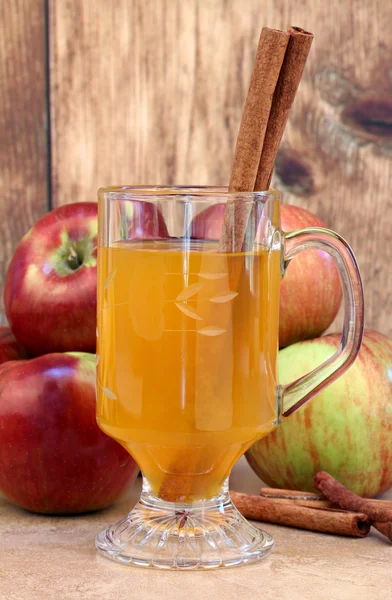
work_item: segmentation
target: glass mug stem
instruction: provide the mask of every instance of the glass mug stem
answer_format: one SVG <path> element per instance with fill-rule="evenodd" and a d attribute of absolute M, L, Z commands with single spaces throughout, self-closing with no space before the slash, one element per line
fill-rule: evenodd
<path fill-rule="evenodd" d="M 99 534 L 96 541 L 97 548 L 107 557 L 126 564 L 164 569 L 190 570 L 237 566 L 256 561 L 272 552 L 274 541 L 270 534 L 254 527 L 244 519 L 231 501 L 227 478 L 218 494 L 211 499 L 189 503 L 176 503 L 163 500 L 154 495 L 147 479 L 143 474 L 142 492 L 139 501 L 127 517 Z"/>
<path fill-rule="evenodd" d="M 354 361 L 359 351 L 362 340 L 364 324 L 364 305 L 362 284 L 356 259 L 348 243 L 338 234 L 333 231 L 321 228 L 307 228 L 285 234 L 284 272 L 287 269 L 292 259 L 302 251 L 312 249 L 321 250 L 329 254 L 334 260 L 340 276 L 344 298 L 344 320 L 340 345 L 334 355 L 310 373 L 303 376 L 293 383 L 280 387 L 281 413 L 282 417 L 288 417 L 314 396 L 344 373 Z"/>

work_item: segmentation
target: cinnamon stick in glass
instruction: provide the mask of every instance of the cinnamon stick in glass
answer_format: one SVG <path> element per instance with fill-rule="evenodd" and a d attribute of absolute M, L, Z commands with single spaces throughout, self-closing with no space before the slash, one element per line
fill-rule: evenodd
<path fill-rule="evenodd" d="M 285 32 L 263 27 L 260 37 L 250 84 L 244 108 L 236 145 L 229 187 L 229 192 L 253 192 L 261 158 L 264 140 L 275 91 L 290 36 Z M 219 246 L 219 252 L 236 252 L 241 251 L 250 214 L 249 203 L 242 203 L 240 197 L 227 203 Z"/>
<path fill-rule="evenodd" d="M 281 71 L 288 43 L 291 33 L 264 28 L 261 33 L 253 72 L 239 132 L 229 186 L 230 192 L 253 192 L 260 169 L 264 139 L 273 102 L 277 100 L 275 90 Z M 235 252 L 242 251 L 250 214 L 249 203 L 243 203 L 239 197 L 227 203 L 219 246 L 219 252 Z M 165 473 L 160 489 L 159 496 L 168 501 L 179 502 L 184 494 L 189 497 L 192 493 L 195 483 L 191 474 L 182 476 Z M 198 450 L 189 450 L 185 457 L 182 452 L 178 460 L 185 464 L 184 473 L 192 473 L 199 462 Z M 283 113 L 284 123 L 282 127 L 275 126 L 271 129 L 270 140 L 278 132 L 283 131 L 287 118 L 286 113 Z M 304 65 L 292 64 L 284 70 L 288 77 L 289 69 L 293 68 L 302 74 Z M 230 280 L 234 289 L 241 273 L 229 273 Z M 281 89 L 285 92 L 290 87 L 282 85 Z M 279 120 L 279 110 L 274 119 Z"/>
<path fill-rule="evenodd" d="M 280 72 L 289 38 L 287 33 L 263 27 L 260 37 L 252 77 L 240 127 L 235 153 L 235 157 L 229 187 L 230 191 L 252 191 L 258 171 L 263 142 L 275 88 Z M 180 502 L 183 496 L 189 496 L 194 493 L 195 481 L 191 473 L 196 470 L 201 458 L 199 450 L 189 449 L 188 453 L 179 455 L 175 466 L 184 466 L 184 475 L 180 476 L 180 469 L 171 469 L 179 474 L 165 473 L 159 492 L 159 497 L 167 501 Z M 241 248 L 249 217 L 248 205 L 235 202 L 226 212 L 222 238 L 218 250 L 226 252 L 231 252 Z M 231 274 L 229 279 L 234 279 L 234 288 L 240 273 Z M 234 234 L 236 239 L 232 240 Z"/>
<path fill-rule="evenodd" d="M 290 36 L 285 32 L 264 27 L 261 32 L 249 88 L 244 108 L 236 145 L 229 187 L 229 192 L 240 192 L 253 191 L 262 155 L 264 140 L 268 125 L 275 91 L 285 56 Z"/>
<path fill-rule="evenodd" d="M 351 512 L 329 509 L 303 507 L 295 504 L 285 504 L 275 500 L 235 492 L 231 492 L 231 497 L 238 510 L 245 518 L 320 532 L 357 537 L 365 537 L 370 531 L 370 521 L 365 514 L 358 512 Z"/>
<path fill-rule="evenodd" d="M 297 27 L 290 27 L 288 31 L 290 36 L 279 78 L 276 87 L 263 145 L 256 181 L 253 190 L 260 191 L 268 189 L 273 171 L 274 163 L 290 112 L 303 72 L 313 39 L 313 34 Z"/>
<path fill-rule="evenodd" d="M 301 79 L 313 39 L 313 34 L 297 27 L 290 27 L 286 34 L 264 28 L 260 40 L 258 54 L 265 51 L 261 44 L 263 32 L 272 32 L 287 36 L 288 40 L 273 94 L 272 100 L 266 95 L 255 102 L 254 97 L 259 89 L 258 79 L 263 73 L 262 67 L 264 63 L 256 63 L 245 106 L 236 148 L 229 187 L 229 191 L 263 191 L 268 189 L 276 156 L 293 102 Z M 227 202 L 219 248 L 220 252 L 238 252 L 246 248 L 245 239 L 251 240 L 251 234 L 247 230 L 252 224 L 250 217 L 249 204 L 234 198 L 231 204 Z M 271 89 L 279 62 L 277 60 L 268 82 L 267 90 Z M 261 145 L 253 143 L 259 127 L 261 130 Z M 263 110 L 261 115 L 257 112 L 262 101 Z M 268 118 L 265 124 L 264 120 L 268 110 Z M 253 228 L 256 234 L 257 222 Z M 278 54 L 278 45 L 276 41 L 277 46 L 275 50 Z M 257 167 L 255 172 L 255 161 L 257 161 Z"/>

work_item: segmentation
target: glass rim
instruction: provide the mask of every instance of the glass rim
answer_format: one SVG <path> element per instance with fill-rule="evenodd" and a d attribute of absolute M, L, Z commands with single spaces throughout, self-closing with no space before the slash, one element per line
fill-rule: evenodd
<path fill-rule="evenodd" d="M 277 200 L 281 198 L 281 194 L 278 190 L 271 188 L 265 191 L 241 192 L 229 192 L 227 187 L 223 186 L 198 186 L 164 185 L 150 186 L 146 185 L 138 186 L 132 186 L 125 185 L 119 186 L 102 187 L 97 191 L 100 197 L 104 195 L 109 200 L 113 200 L 126 199 L 131 196 L 136 196 L 141 199 L 159 199 L 160 201 L 173 200 L 173 197 L 180 199 L 196 201 L 200 202 L 209 201 L 213 198 L 218 198 L 222 201 L 225 198 L 236 198 L 241 200 L 241 202 L 255 202 L 255 200 L 265 202 L 270 198 Z"/>

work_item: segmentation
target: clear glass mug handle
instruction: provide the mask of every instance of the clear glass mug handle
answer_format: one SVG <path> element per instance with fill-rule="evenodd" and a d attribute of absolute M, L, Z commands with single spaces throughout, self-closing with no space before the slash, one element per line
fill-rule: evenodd
<path fill-rule="evenodd" d="M 358 266 L 354 255 L 350 247 L 344 239 L 333 231 L 321 228 L 308 228 L 285 234 L 285 242 L 284 269 L 286 269 L 292 259 L 301 251 L 311 249 L 325 250 L 333 258 L 340 274 L 344 299 L 344 321 L 340 344 L 334 355 L 315 369 L 294 382 L 280 387 L 281 415 L 287 417 L 345 372 L 354 361 L 360 349 L 364 325 L 364 305 L 362 284 Z"/>

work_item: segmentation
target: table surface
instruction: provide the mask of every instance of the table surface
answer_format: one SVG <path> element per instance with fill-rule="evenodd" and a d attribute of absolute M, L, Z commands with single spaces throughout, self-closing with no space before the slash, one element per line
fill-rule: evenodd
<path fill-rule="evenodd" d="M 206 572 L 166 572 L 119 565 L 100 556 L 95 551 L 94 538 L 99 531 L 123 517 L 137 500 L 140 489 L 140 478 L 130 491 L 114 506 L 98 513 L 75 517 L 46 517 L 28 513 L 0 498 L 0 600 L 112 600 L 126 600 L 137 598 L 143 600 L 201 600 L 254 600 L 297 600 L 392 600 L 392 545 L 376 531 L 363 540 L 315 533 L 266 524 L 261 526 L 275 537 L 275 550 L 269 557 L 253 565 Z M 234 468 L 231 479 L 231 489 L 258 494 L 260 481 L 249 468 L 244 458 Z M 392 498 L 391 492 L 384 497 Z"/>

